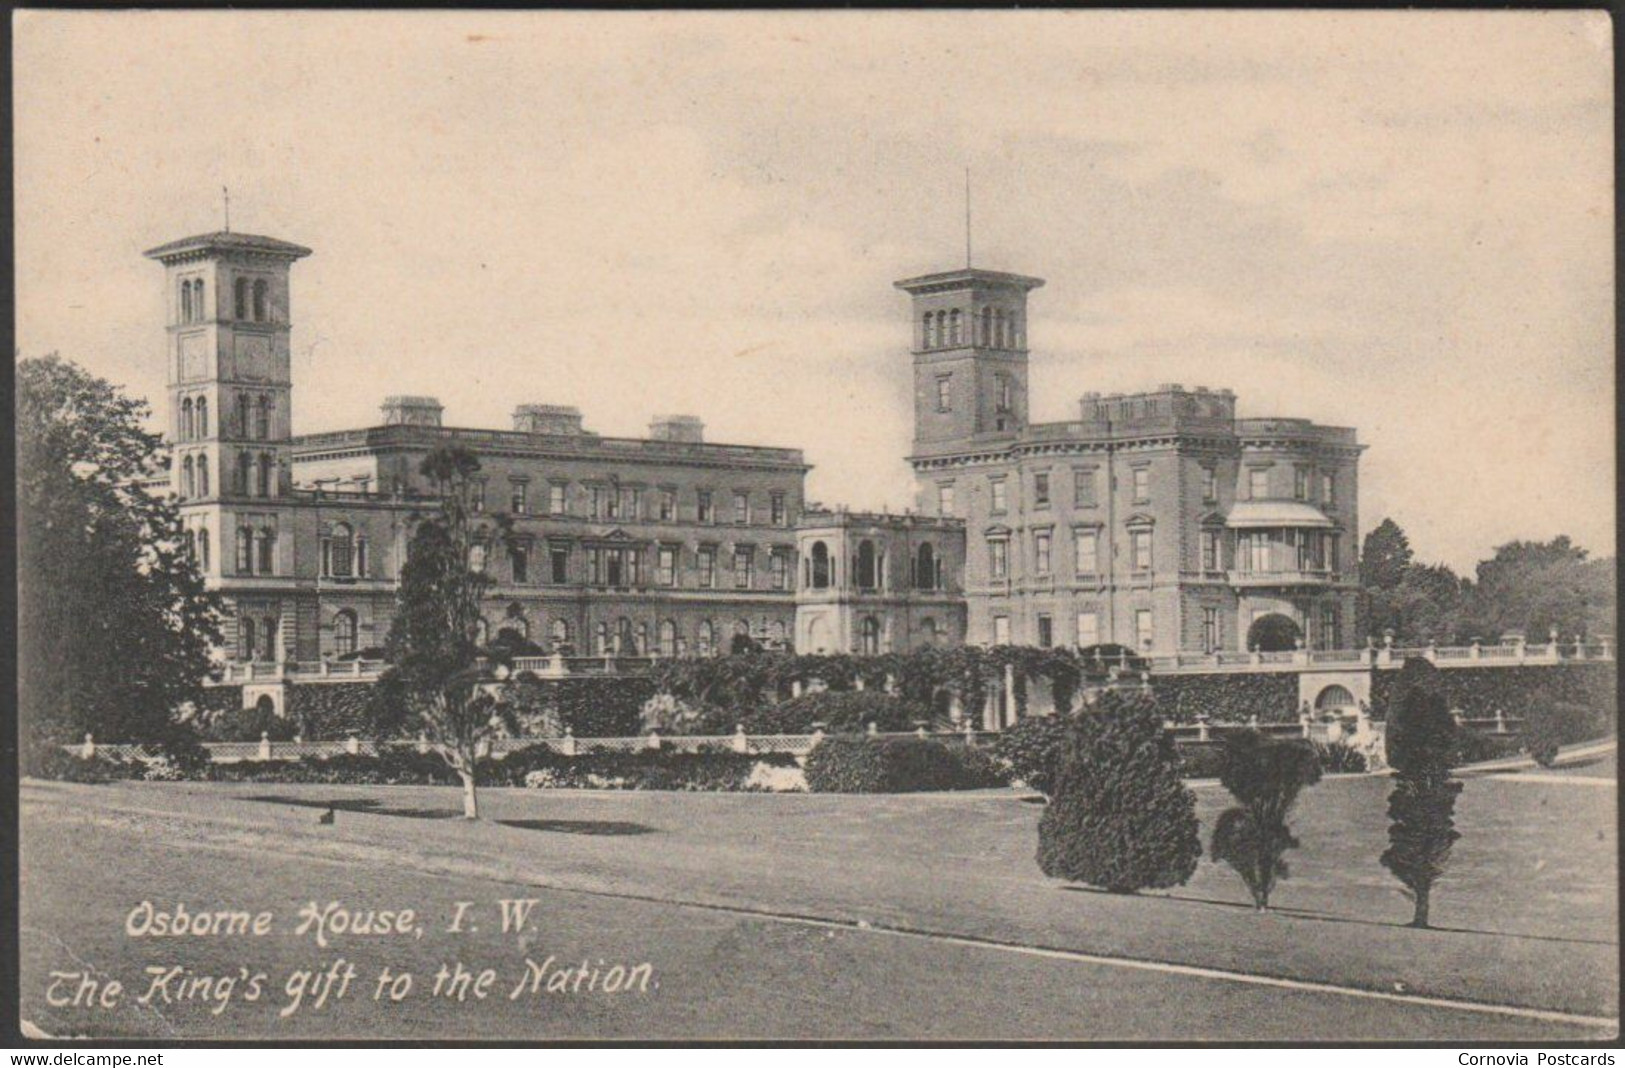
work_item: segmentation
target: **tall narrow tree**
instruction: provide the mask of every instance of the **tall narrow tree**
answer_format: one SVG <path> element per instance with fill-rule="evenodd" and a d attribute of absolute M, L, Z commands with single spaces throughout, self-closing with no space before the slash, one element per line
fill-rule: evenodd
<path fill-rule="evenodd" d="M 375 726 L 384 734 L 410 725 L 419 729 L 462 781 L 465 819 L 479 818 L 476 775 L 482 747 L 505 727 L 515 728 L 511 710 L 501 699 L 506 672 L 476 647 L 482 600 L 493 582 L 479 558 L 485 548 L 476 536 L 471 506 L 473 480 L 479 469 L 478 458 L 463 448 L 442 448 L 428 455 L 419 468 L 435 489 L 440 503 L 436 513 L 418 518 L 402 571 L 396 611 L 385 645 L 386 670 L 379 683 L 373 705 Z"/>
<path fill-rule="evenodd" d="M 1227 739 L 1219 779 L 1240 804 L 1223 812 L 1216 825 L 1211 847 L 1212 859 L 1227 863 L 1241 875 L 1260 911 L 1266 909 L 1276 882 L 1290 874 L 1284 853 L 1299 844 L 1285 820 L 1301 789 L 1320 781 L 1321 771 L 1317 755 L 1305 739 L 1271 740 L 1254 731 L 1233 732 Z"/>
<path fill-rule="evenodd" d="M 1453 845 L 1461 836 L 1453 827 L 1454 804 L 1463 784 L 1450 777 L 1457 747 L 1456 728 L 1438 684 L 1435 667 L 1424 661 L 1412 659 L 1403 667 L 1386 727 L 1386 749 L 1395 784 L 1389 799 L 1389 846 L 1380 861 L 1405 885 L 1414 902 L 1413 927 L 1428 928 L 1432 887 L 1446 869 Z"/>

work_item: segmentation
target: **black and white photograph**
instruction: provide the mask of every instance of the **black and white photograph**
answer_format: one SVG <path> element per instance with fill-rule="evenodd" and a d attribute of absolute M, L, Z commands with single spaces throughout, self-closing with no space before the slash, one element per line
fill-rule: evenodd
<path fill-rule="evenodd" d="M 1606 10 L 21 10 L 12 12 L 17 778 L 15 1039 L 20 1046 L 333 1043 L 1595 1045 L 1619 1040 L 1614 24 Z"/>

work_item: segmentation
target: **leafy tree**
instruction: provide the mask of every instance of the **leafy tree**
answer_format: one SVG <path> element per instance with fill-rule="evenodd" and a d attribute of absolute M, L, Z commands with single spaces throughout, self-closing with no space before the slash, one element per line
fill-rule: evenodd
<path fill-rule="evenodd" d="M 1039 823 L 1038 863 L 1045 875 L 1087 883 L 1118 893 L 1182 885 L 1193 875 L 1202 852 L 1193 793 L 1181 782 L 1178 757 L 1149 696 L 1107 691 L 1095 706 L 1075 717 L 1053 796 Z"/>
<path fill-rule="evenodd" d="M 470 506 L 473 480 L 481 465 L 469 450 L 447 446 L 427 455 L 419 468 L 434 486 L 441 505 L 435 514 L 418 518 L 402 570 L 396 610 L 385 644 L 385 658 L 389 666 L 379 680 L 373 710 L 375 726 L 387 734 L 410 724 L 419 727 L 463 784 L 465 819 L 477 819 L 476 767 L 482 746 L 505 729 L 518 730 L 513 709 L 501 699 L 506 688 L 500 650 L 487 650 L 492 658 L 482 657 L 476 643 L 482 600 L 494 580 L 474 562 L 477 549 L 483 550 Z"/>
<path fill-rule="evenodd" d="M 150 408 L 111 384 L 54 355 L 19 361 L 16 372 L 19 696 L 26 759 L 38 756 L 40 746 L 80 740 L 87 731 L 101 741 L 186 744 L 174 714 L 185 702 L 198 700 L 211 667 L 209 649 L 220 640 L 218 600 L 206 591 L 192 559 L 175 501 L 146 492 L 137 481 L 166 471 L 168 459 L 159 436 L 142 429 Z"/>
<path fill-rule="evenodd" d="M 1241 876 L 1260 911 L 1266 909 L 1275 883 L 1289 875 L 1284 853 L 1299 844 L 1285 821 L 1301 790 L 1320 781 L 1321 769 L 1317 751 L 1303 739 L 1271 740 L 1254 731 L 1233 732 L 1227 739 L 1219 779 L 1240 804 L 1225 811 L 1218 820 L 1211 845 L 1212 859 L 1230 864 Z"/>
<path fill-rule="evenodd" d="M 1512 541 L 1497 548 L 1492 558 L 1478 564 L 1472 627 L 1488 639 L 1510 630 L 1524 630 L 1533 641 L 1543 641 L 1554 627 L 1565 641 L 1576 635 L 1613 632 L 1617 605 L 1616 562 L 1611 558 L 1590 561 L 1586 550 L 1573 544 L 1567 536 L 1560 536 L 1549 542 Z"/>
<path fill-rule="evenodd" d="M 1391 590 L 1398 587 L 1413 560 L 1414 554 L 1404 532 L 1392 518 L 1386 518 L 1368 533 L 1363 542 L 1360 561 L 1360 582 L 1366 590 Z"/>
<path fill-rule="evenodd" d="M 1456 727 L 1438 685 L 1437 668 L 1423 660 L 1411 659 L 1401 668 L 1398 691 L 1387 722 L 1385 742 L 1389 766 L 1393 769 L 1395 785 L 1389 799 L 1389 846 L 1380 860 L 1407 888 L 1415 904 L 1411 927 L 1428 927 L 1431 889 L 1445 870 L 1453 846 L 1460 837 L 1453 824 L 1454 805 L 1463 785 L 1450 777 L 1457 747 Z"/>

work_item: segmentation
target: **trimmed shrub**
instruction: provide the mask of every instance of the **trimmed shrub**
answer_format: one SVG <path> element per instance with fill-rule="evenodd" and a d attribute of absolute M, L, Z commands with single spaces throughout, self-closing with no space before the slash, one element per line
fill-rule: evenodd
<path fill-rule="evenodd" d="M 1617 711 L 1617 665 L 1612 662 L 1593 661 L 1514 667 L 1454 667 L 1439 672 L 1435 686 L 1449 709 L 1459 709 L 1468 718 L 1490 718 L 1499 710 L 1510 716 L 1523 715 L 1539 704 L 1553 700 L 1589 708 L 1602 734 L 1612 731 Z M 1399 699 L 1400 671 L 1378 670 L 1373 672 L 1371 709 L 1374 718 L 1387 719 Z"/>
<path fill-rule="evenodd" d="M 1389 847 L 1379 859 L 1411 893 L 1415 907 L 1411 927 L 1428 927 L 1431 889 L 1445 870 L 1453 845 L 1461 836 L 1453 827 L 1453 809 L 1463 783 L 1451 778 L 1452 764 L 1457 755 L 1460 734 L 1435 683 L 1441 672 L 1426 661 L 1411 660 L 1400 671 L 1399 699 L 1386 728 L 1387 761 L 1394 772 L 1395 786 L 1389 797 Z"/>
<path fill-rule="evenodd" d="M 1604 736 L 1607 732 L 1606 727 L 1598 723 L 1593 710 L 1584 706 L 1552 698 L 1544 700 L 1538 699 L 1525 709 L 1522 730 L 1523 749 L 1541 766 L 1548 767 L 1554 762 L 1560 747 Z"/>
<path fill-rule="evenodd" d="M 1222 742 L 1185 742 L 1177 744 L 1176 750 L 1180 763 L 1180 772 L 1185 779 L 1219 779 L 1224 760 L 1224 747 Z"/>
<path fill-rule="evenodd" d="M 1045 875 L 1095 885 L 1117 893 L 1182 885 L 1193 875 L 1202 852 L 1193 793 L 1181 781 L 1178 755 L 1164 730 L 1154 699 L 1108 692 L 1092 710 L 1074 719 L 1053 796 L 1039 823 L 1038 863 Z"/>
<path fill-rule="evenodd" d="M 1220 780 L 1239 804 L 1222 813 L 1216 825 L 1211 845 L 1212 860 L 1229 864 L 1241 876 L 1259 910 L 1265 910 L 1275 884 L 1290 874 L 1284 853 L 1298 845 L 1285 820 L 1300 791 L 1320 781 L 1321 765 L 1314 747 L 1304 739 L 1278 740 L 1266 738 L 1254 730 L 1232 733 L 1226 740 Z"/>
<path fill-rule="evenodd" d="M 1013 778 L 1048 798 L 1052 793 L 1065 740 L 1069 733 L 1071 717 L 1062 715 L 1023 718 L 1014 726 L 1000 733 L 993 744 L 994 755 L 1005 764 Z"/>
<path fill-rule="evenodd" d="M 834 736 L 823 739 L 806 758 L 805 771 L 807 787 L 811 792 L 836 793 L 883 793 L 977 789 L 1003 785 L 1006 781 L 994 756 L 970 747 L 928 739 L 910 738 L 871 739 L 860 736 Z"/>
<path fill-rule="evenodd" d="M 1220 673 L 1153 676 L 1152 685 L 1160 716 L 1178 723 L 1193 723 L 1203 712 L 1211 723 L 1246 723 L 1255 714 L 1262 723 L 1289 722 L 1297 717 L 1298 681 L 1296 674 L 1283 673 Z"/>
<path fill-rule="evenodd" d="M 364 736 L 372 735 L 369 706 L 374 690 L 372 683 L 308 683 L 289 686 L 286 690 L 286 722 L 296 725 L 303 738 L 309 741 L 343 739 L 352 733 Z M 258 734 L 244 740 L 258 740 Z M 272 740 L 282 740 L 273 732 Z"/>
<path fill-rule="evenodd" d="M 1524 741 L 1521 735 L 1511 734 L 1499 735 L 1480 731 L 1464 726 L 1457 729 L 1454 738 L 1454 751 L 1451 762 L 1455 766 L 1479 763 L 1517 755 L 1524 751 Z"/>

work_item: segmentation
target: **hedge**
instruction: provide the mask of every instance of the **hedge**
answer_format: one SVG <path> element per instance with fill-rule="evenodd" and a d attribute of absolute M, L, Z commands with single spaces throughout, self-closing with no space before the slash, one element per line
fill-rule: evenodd
<path fill-rule="evenodd" d="M 1530 706 L 1537 702 L 1553 701 L 1584 706 L 1592 711 L 1598 731 L 1612 730 L 1617 712 L 1617 666 L 1611 662 L 1567 662 L 1553 665 L 1509 667 L 1454 667 L 1436 672 L 1437 683 L 1450 709 L 1459 709 L 1467 718 L 1490 718 L 1498 709 L 1510 717 L 1522 718 Z M 1386 719 L 1400 672 L 1379 670 L 1373 672 L 1371 711 L 1375 718 Z"/>
<path fill-rule="evenodd" d="M 884 793 L 976 789 L 1006 785 L 1007 777 L 998 761 L 989 753 L 972 747 L 918 738 L 871 739 L 861 736 L 833 736 L 823 739 L 807 756 L 805 766 L 807 787 L 811 792 L 838 793 Z"/>
<path fill-rule="evenodd" d="M 1165 719 L 1180 723 L 1193 723 L 1204 711 L 1208 720 L 1215 723 L 1247 723 L 1255 714 L 1261 723 L 1294 721 L 1298 714 L 1299 680 L 1296 672 L 1230 673 L 1152 675 L 1152 691 L 1156 698 L 1159 714 Z"/>
<path fill-rule="evenodd" d="M 365 736 L 371 733 L 368 708 L 373 689 L 372 683 L 314 683 L 288 686 L 286 692 L 286 717 L 298 724 L 302 735 L 307 741 L 341 739 L 352 733 Z"/>
<path fill-rule="evenodd" d="M 861 691 L 819 691 L 767 706 L 744 715 L 740 721 L 749 734 L 804 734 L 813 732 L 815 724 L 822 724 L 828 733 L 862 733 L 872 722 L 880 732 L 899 732 L 913 729 L 915 719 L 925 718 L 898 696 L 881 691 L 865 690 Z"/>

